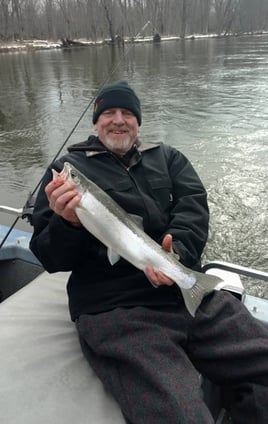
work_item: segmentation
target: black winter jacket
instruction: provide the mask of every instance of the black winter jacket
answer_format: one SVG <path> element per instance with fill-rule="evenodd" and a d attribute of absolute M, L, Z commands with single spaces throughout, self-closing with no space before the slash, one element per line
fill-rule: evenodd
<path fill-rule="evenodd" d="M 200 265 L 200 257 L 207 239 L 209 216 L 205 189 L 192 166 L 185 156 L 172 147 L 162 144 L 143 144 L 135 145 L 130 153 L 121 160 L 106 149 L 95 136 L 90 136 L 88 141 L 69 147 L 69 153 L 49 166 L 45 174 L 36 202 L 33 217 L 34 232 L 29 246 L 48 272 L 72 271 L 67 286 L 71 318 L 75 320 L 81 313 L 97 313 L 121 306 L 128 307 L 136 305 L 158 306 L 177 303 L 179 292 L 177 285 L 154 288 L 147 279 L 144 273 L 121 258 L 113 267 L 108 261 L 106 247 L 95 238 L 84 228 L 74 228 L 66 221 L 52 211 L 49 207 L 44 188 L 52 178 L 51 169 L 61 170 L 65 161 L 70 162 L 88 178 L 92 180 L 104 190 L 129 213 L 142 216 L 145 232 L 160 244 L 164 236 L 169 233 L 173 235 L 173 249 L 179 254 L 181 262 L 188 267 L 198 269 Z"/>

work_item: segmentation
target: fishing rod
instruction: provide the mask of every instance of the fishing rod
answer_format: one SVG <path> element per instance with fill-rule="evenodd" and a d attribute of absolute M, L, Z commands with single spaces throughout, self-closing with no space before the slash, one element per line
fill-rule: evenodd
<path fill-rule="evenodd" d="M 52 162 L 54 162 L 62 151 L 65 146 L 68 142 L 71 137 L 89 109 L 95 100 L 96 96 L 94 96 L 88 104 L 65 140 L 60 148 L 57 152 L 55 156 L 52 160 Z M 114 74 L 121 64 L 121 63 L 129 53 L 132 49 L 134 44 L 132 43 L 130 47 L 128 48 L 126 52 L 124 52 L 112 69 L 111 73 L 107 76 L 99 87 L 99 92 L 111 79 L 111 78 Z M 133 40 L 135 40 L 144 32 L 147 27 L 151 22 L 147 21 L 145 25 L 142 28 L 136 35 Z M 42 177 L 41 179 L 35 188 L 30 196 L 33 196 L 39 187 L 42 181 Z"/>
<path fill-rule="evenodd" d="M 25 219 L 26 217 L 31 224 L 31 217 L 35 201 L 34 196 L 36 192 L 42 183 L 43 176 L 29 195 L 27 200 L 23 208 L 16 209 L 0 205 L 0 212 L 6 212 L 17 215 L 15 219 L 0 243 L 0 250 L 4 244 L 12 231 L 16 225 L 20 218 Z M 110 72 L 99 87 L 99 91 L 110 81 L 112 77 L 123 61 L 132 49 L 134 45 L 134 41 L 144 32 L 147 27 L 152 22 L 147 21 L 133 39 L 133 41 L 130 46 L 127 50 L 123 52 L 121 56 Z M 95 100 L 96 94 L 90 101 L 84 110 L 75 124 L 52 160 L 53 163 L 62 151 L 75 131 L 89 109 Z"/>

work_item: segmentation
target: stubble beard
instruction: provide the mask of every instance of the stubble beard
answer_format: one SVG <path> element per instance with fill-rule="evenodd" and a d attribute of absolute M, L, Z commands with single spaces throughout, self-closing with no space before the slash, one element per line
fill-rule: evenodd
<path fill-rule="evenodd" d="M 127 135 L 124 139 L 120 140 L 116 140 L 108 136 L 107 135 L 103 141 L 102 141 L 105 146 L 111 151 L 116 154 L 123 155 L 129 151 L 133 145 L 135 141 L 131 139 L 129 135 Z"/>

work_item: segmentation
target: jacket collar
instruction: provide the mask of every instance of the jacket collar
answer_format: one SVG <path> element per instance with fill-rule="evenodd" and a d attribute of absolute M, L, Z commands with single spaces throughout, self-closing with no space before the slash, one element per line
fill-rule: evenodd
<path fill-rule="evenodd" d="M 100 154 L 110 153 L 110 152 L 101 142 L 97 136 L 91 135 L 90 135 L 88 139 L 86 141 L 72 145 L 68 148 L 68 152 L 81 151 L 85 152 L 86 156 L 91 157 Z M 159 143 L 144 143 L 137 139 L 136 148 L 140 154 L 145 151 L 155 148 L 156 148 L 161 144 Z"/>

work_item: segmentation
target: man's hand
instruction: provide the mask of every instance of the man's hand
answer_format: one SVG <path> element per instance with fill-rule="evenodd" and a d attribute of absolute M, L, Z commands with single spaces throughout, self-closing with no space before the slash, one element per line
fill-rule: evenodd
<path fill-rule="evenodd" d="M 49 183 L 45 188 L 45 192 L 47 196 L 49 203 L 50 208 L 57 214 L 75 226 L 81 226 L 80 221 L 75 212 L 75 208 L 78 204 L 82 196 L 77 192 L 76 187 L 74 182 L 68 181 L 64 181 L 59 175 Z"/>
<path fill-rule="evenodd" d="M 174 284 L 174 281 L 172 280 L 160 271 L 158 271 L 154 270 L 151 266 L 147 266 L 149 267 L 146 267 L 145 273 L 147 277 L 152 284 L 157 286 L 166 285 L 170 286 Z M 162 248 L 167 251 L 173 253 L 174 253 L 172 246 L 172 236 L 171 234 L 167 234 L 164 238 L 162 242 Z"/>

